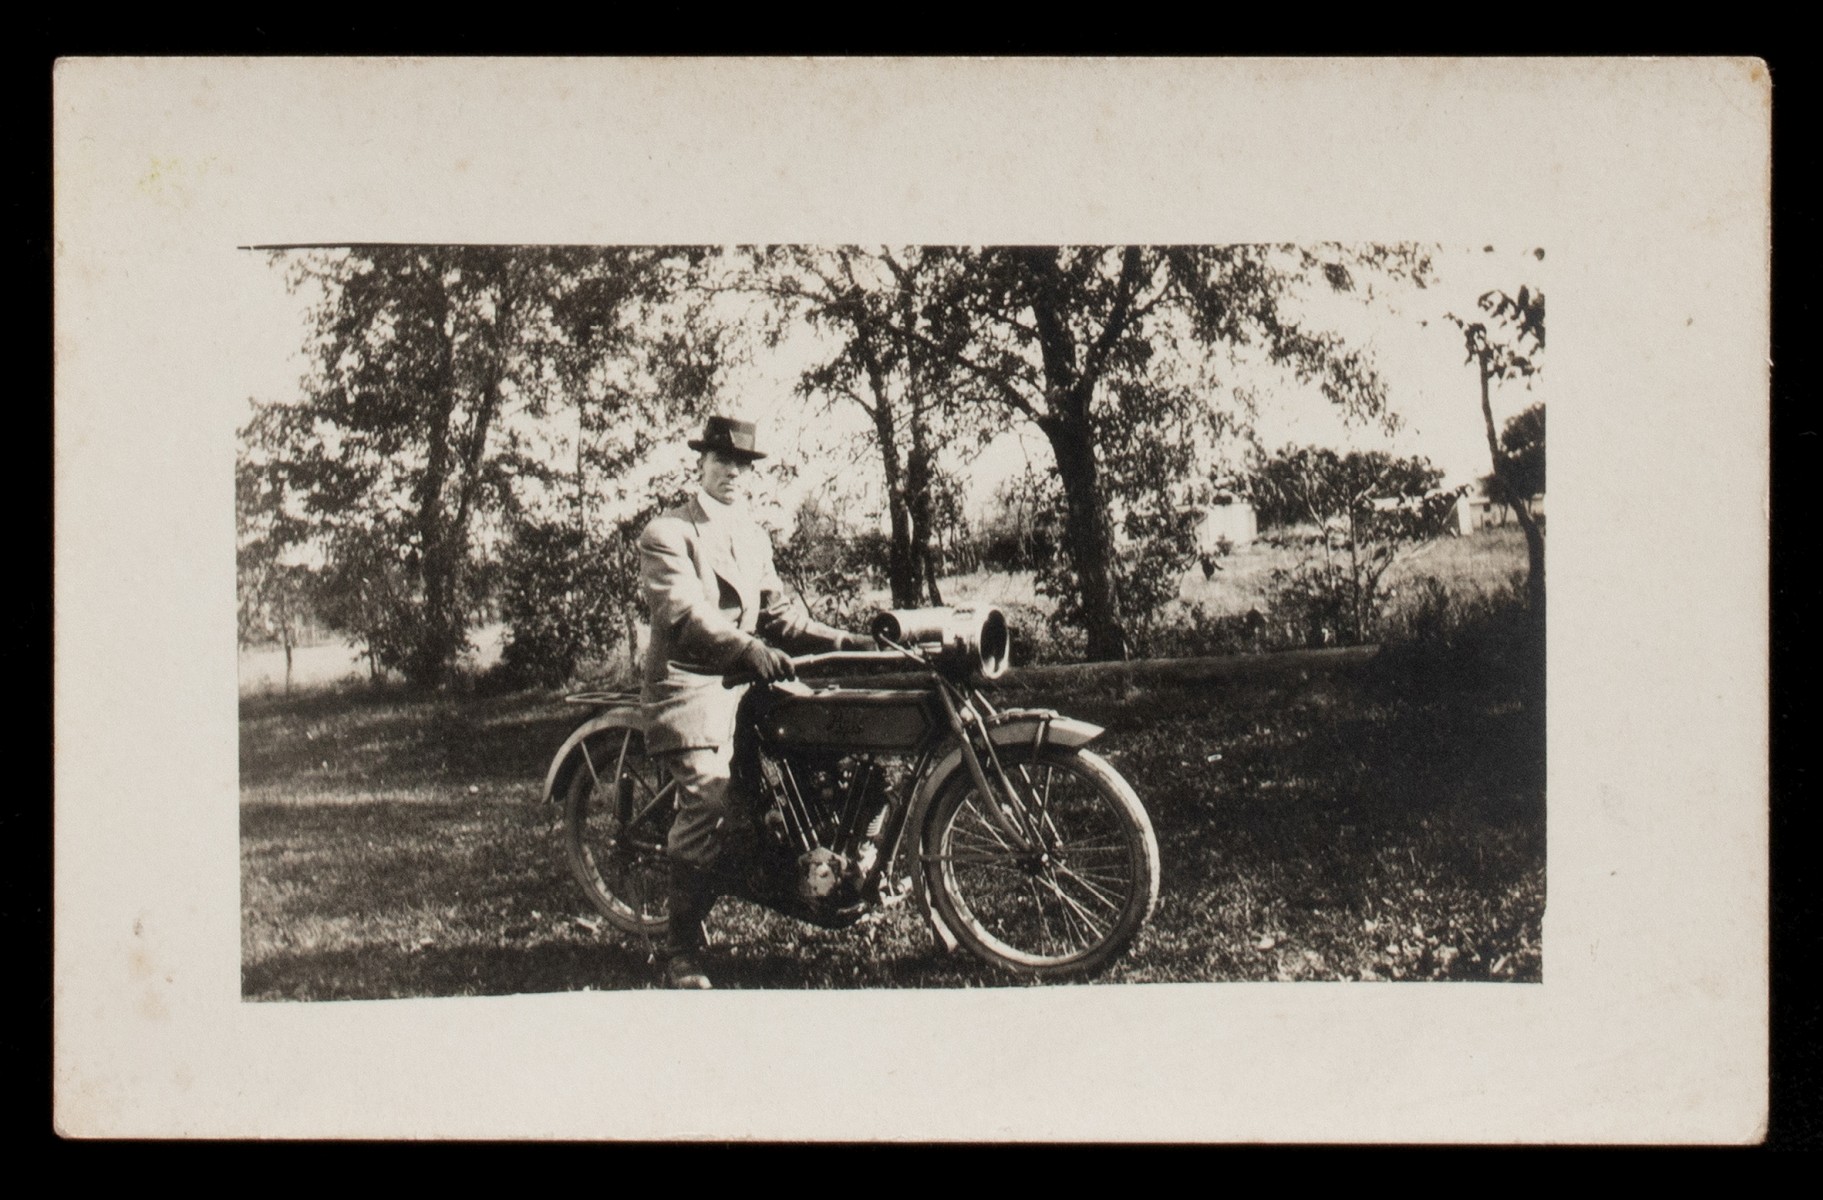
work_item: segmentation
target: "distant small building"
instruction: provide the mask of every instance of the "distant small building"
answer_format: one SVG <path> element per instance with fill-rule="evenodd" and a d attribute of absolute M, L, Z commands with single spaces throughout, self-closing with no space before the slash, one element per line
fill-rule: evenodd
<path fill-rule="evenodd" d="M 1517 524 L 1518 518 L 1510 506 L 1493 502 L 1485 493 L 1464 493 L 1456 502 L 1447 524 L 1452 533 L 1465 536 L 1482 529 Z M 1544 494 L 1540 493 L 1526 500 L 1526 509 L 1529 515 L 1542 520 L 1544 513 Z"/>
<path fill-rule="evenodd" d="M 1255 510 L 1251 503 L 1237 497 L 1219 497 L 1206 508 L 1197 530 L 1198 548 L 1201 553 L 1216 554 L 1224 540 L 1232 547 L 1241 547 L 1252 543 L 1258 536 L 1258 522 Z"/>

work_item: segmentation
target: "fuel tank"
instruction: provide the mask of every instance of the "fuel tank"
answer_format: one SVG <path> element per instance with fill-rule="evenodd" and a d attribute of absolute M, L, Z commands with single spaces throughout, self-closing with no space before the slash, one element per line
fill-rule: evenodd
<path fill-rule="evenodd" d="M 774 693 L 755 715 L 757 727 L 765 743 L 787 749 L 810 749 L 840 752 L 911 753 L 924 746 L 944 720 L 936 697 L 927 691 L 897 689 L 853 689 L 831 687 L 800 695 Z"/>

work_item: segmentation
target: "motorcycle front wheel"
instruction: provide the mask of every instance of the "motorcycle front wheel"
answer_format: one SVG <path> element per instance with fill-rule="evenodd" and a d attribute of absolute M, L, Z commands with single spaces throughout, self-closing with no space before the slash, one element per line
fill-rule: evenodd
<path fill-rule="evenodd" d="M 1022 974 L 1037 976 L 1088 974 L 1104 968 L 1132 942 L 1156 906 L 1160 873 L 1157 841 L 1149 817 L 1128 782 L 1102 758 L 1082 748 L 1001 748 L 999 757 L 1019 796 L 994 813 L 967 770 L 958 771 L 934 801 L 923 839 L 924 866 L 933 907 L 961 944 L 983 960 Z"/>
<path fill-rule="evenodd" d="M 672 784 L 661 764 L 646 754 L 642 732 L 633 728 L 611 728 L 594 733 L 580 744 L 580 760 L 572 771 L 563 801 L 564 840 L 571 869 L 593 906 L 611 923 L 626 932 L 652 935 L 663 931 L 667 921 L 668 862 L 664 848 L 675 809 Z"/>

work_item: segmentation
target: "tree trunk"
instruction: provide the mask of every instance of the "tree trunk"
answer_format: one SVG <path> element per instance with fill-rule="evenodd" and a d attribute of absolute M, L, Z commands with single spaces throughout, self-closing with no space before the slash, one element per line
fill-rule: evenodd
<path fill-rule="evenodd" d="M 449 309 L 449 294 L 440 285 L 438 381 L 427 438 L 428 462 L 420 513 L 420 529 L 424 547 L 420 562 L 425 593 L 426 625 L 412 664 L 415 685 L 442 686 L 449 682 L 467 636 L 468 616 L 462 606 L 462 581 L 466 564 L 468 527 L 492 421 L 502 402 L 501 389 L 505 371 L 505 345 L 512 318 L 512 299 L 504 267 L 495 262 L 495 312 L 491 327 L 485 327 L 493 345 L 476 352 L 487 356 L 486 375 L 475 392 L 475 408 L 466 430 L 459 434 L 454 421 L 458 405 L 451 336 L 443 328 Z M 454 511 L 449 513 L 444 493 L 454 491 Z"/>
<path fill-rule="evenodd" d="M 1367 630 L 1369 606 L 1359 554 L 1359 537 L 1355 513 L 1351 510 L 1348 515 L 1349 528 L 1348 541 L 1352 621 L 1352 644 L 1363 644 L 1368 641 Z"/>
<path fill-rule="evenodd" d="M 1065 538 L 1078 586 L 1082 619 L 1087 637 L 1086 656 L 1090 661 L 1113 661 L 1128 658 L 1129 647 L 1122 619 L 1114 576 L 1112 531 L 1105 499 L 1100 489 L 1092 442 L 1079 425 L 1050 422 L 1046 430 L 1055 455 L 1066 500 Z"/>
<path fill-rule="evenodd" d="M 587 434 L 586 409 L 586 396 L 579 394 L 577 401 L 578 424 L 576 454 L 576 491 L 577 529 L 580 538 L 587 539 L 587 500 L 585 470 L 585 446 Z"/>
<path fill-rule="evenodd" d="M 874 414 L 887 498 L 889 523 L 888 575 L 893 607 L 916 608 L 918 599 L 917 565 L 912 555 L 911 517 L 907 500 L 905 479 L 899 463 L 893 415 L 881 396 Z"/>
<path fill-rule="evenodd" d="M 1137 250 L 1130 247 L 1124 257 L 1119 297 L 1102 332 L 1079 362 L 1077 342 L 1064 312 L 1061 277 L 1054 249 L 1028 248 L 1019 253 L 1036 286 L 1029 301 L 1038 336 L 1050 413 L 1040 424 L 1052 446 L 1066 499 L 1065 539 L 1077 581 L 1088 658 L 1094 662 L 1127 659 L 1130 650 L 1114 574 L 1114 545 L 1108 502 L 1095 459 L 1091 401 L 1105 361 L 1105 355 L 1130 317 L 1132 289 L 1140 265 Z"/>
<path fill-rule="evenodd" d="M 939 574 L 935 557 L 927 551 L 924 560 L 924 572 L 930 605 L 941 607 L 945 604 L 939 586 Z"/>
<path fill-rule="evenodd" d="M 1526 538 L 1528 555 L 1527 601 L 1530 609 L 1541 622 L 1545 611 L 1545 548 L 1543 531 L 1527 506 L 1528 498 L 1515 498 L 1515 512 Z"/>
<path fill-rule="evenodd" d="M 447 543 L 445 495 L 452 469 L 452 423 L 456 406 L 452 352 L 448 330 L 449 298 L 440 278 L 434 286 L 436 300 L 425 319 L 437 351 L 427 388 L 427 407 L 425 424 L 426 466 L 417 494 L 418 557 L 417 566 L 424 597 L 422 628 L 403 666 L 408 679 L 415 686 L 437 686 L 445 681 L 454 650 L 450 630 L 455 584 Z"/>
<path fill-rule="evenodd" d="M 889 519 L 889 538 L 887 571 L 893 606 L 897 608 L 915 608 L 918 603 L 918 564 L 913 554 L 913 543 L 905 477 L 899 459 L 897 429 L 885 368 L 868 339 L 866 330 L 857 330 L 858 347 L 874 402 L 868 412 L 873 420 L 881 459 Z"/>
<path fill-rule="evenodd" d="M 934 457 L 928 442 L 926 427 L 922 419 L 914 414 L 912 421 L 913 442 L 907 460 L 906 498 L 910 516 L 910 537 L 909 550 L 913 571 L 913 602 L 918 603 L 922 597 L 918 594 L 919 580 L 923 581 L 925 594 L 933 605 L 942 605 L 936 581 L 935 554 L 933 546 L 934 524 Z"/>
<path fill-rule="evenodd" d="M 1545 609 L 1545 559 L 1543 531 L 1527 506 L 1529 497 L 1519 495 L 1517 487 L 1512 482 L 1510 469 L 1500 447 L 1490 403 L 1491 375 L 1484 355 L 1480 363 L 1480 401 L 1496 483 L 1502 495 L 1489 498 L 1496 502 L 1505 502 L 1510 505 L 1526 537 L 1528 554 L 1527 599 L 1528 607 L 1536 620 L 1542 622 Z"/>

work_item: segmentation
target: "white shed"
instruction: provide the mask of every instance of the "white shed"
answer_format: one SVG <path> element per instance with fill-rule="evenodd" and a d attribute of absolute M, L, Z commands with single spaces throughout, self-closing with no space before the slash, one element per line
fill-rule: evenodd
<path fill-rule="evenodd" d="M 1468 535 L 1480 529 L 1517 524 L 1517 517 L 1510 506 L 1495 503 L 1484 494 L 1465 494 L 1458 498 L 1452 511 L 1449 524 L 1452 531 L 1460 535 Z M 1545 496 L 1541 493 L 1530 498 L 1526 503 L 1527 512 L 1534 517 L 1543 518 Z"/>
<path fill-rule="evenodd" d="M 1219 500 L 1207 507 L 1197 532 L 1199 550 L 1205 553 L 1214 553 L 1223 539 L 1236 548 L 1252 543 L 1258 536 L 1257 516 L 1251 503 L 1238 498 L 1232 498 L 1225 501 Z"/>

